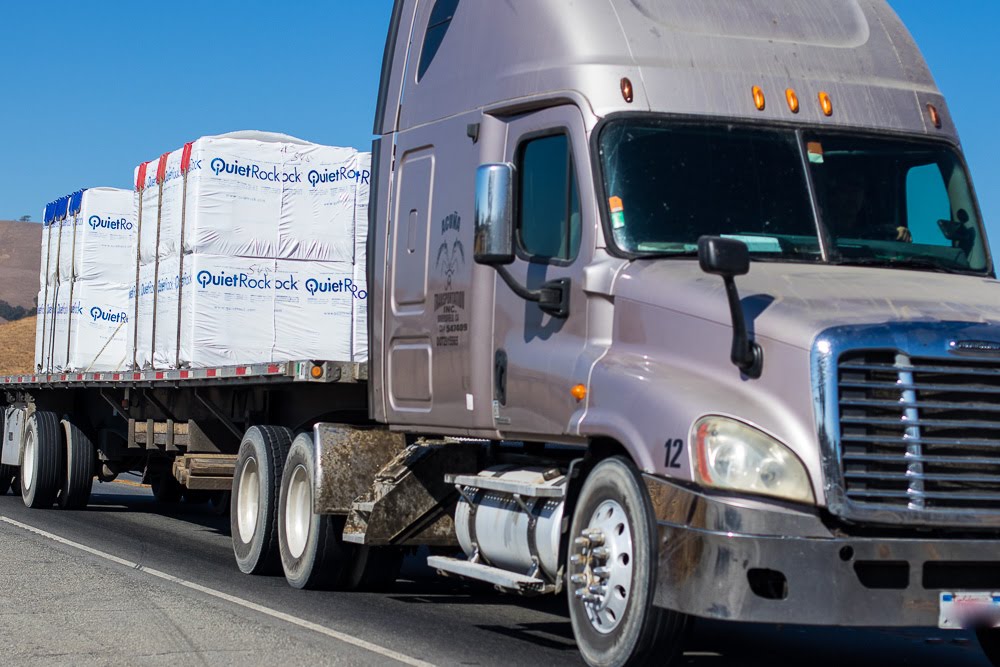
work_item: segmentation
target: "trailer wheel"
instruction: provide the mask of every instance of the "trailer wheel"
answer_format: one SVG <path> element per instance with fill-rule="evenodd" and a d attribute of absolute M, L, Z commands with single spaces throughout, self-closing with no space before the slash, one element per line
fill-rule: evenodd
<path fill-rule="evenodd" d="M 364 547 L 357 549 L 344 587 L 351 590 L 382 592 L 390 589 L 395 583 L 398 577 L 402 566 L 404 555 L 403 549 L 396 547 L 387 546 L 383 547 Z"/>
<path fill-rule="evenodd" d="M 573 557 L 567 567 L 567 584 L 571 623 L 580 652 L 589 665 L 605 667 L 646 664 L 653 659 L 660 665 L 674 664 L 681 651 L 688 624 L 687 617 L 679 613 L 654 607 L 652 601 L 656 580 L 656 527 L 647 494 L 638 472 L 630 461 L 620 456 L 600 461 L 584 482 L 573 516 L 569 552 Z"/>
<path fill-rule="evenodd" d="M 62 479 L 62 486 L 58 499 L 59 507 L 65 509 L 79 509 L 85 507 L 89 501 L 93 484 L 93 474 L 95 450 L 91 440 L 77 427 L 67 420 L 63 420 L 61 424 L 65 435 L 65 469 Z"/>
<path fill-rule="evenodd" d="M 234 474 L 229 512 L 234 553 L 240 570 L 247 574 L 280 574 L 280 555 L 278 547 L 278 499 L 285 462 L 292 440 L 292 432 L 288 428 L 271 426 L 254 426 L 247 431 L 241 444 Z"/>
<path fill-rule="evenodd" d="M 150 484 L 153 495 L 158 503 L 167 504 L 177 504 L 181 499 L 183 494 L 184 488 L 176 479 L 169 470 L 163 470 L 158 472 L 150 477 Z"/>
<path fill-rule="evenodd" d="M 16 493 L 18 490 L 13 484 L 17 475 L 17 468 L 14 466 L 4 464 L 0 464 L 0 495 L 6 495 L 9 489 Z"/>
<path fill-rule="evenodd" d="M 302 433 L 292 443 L 283 472 L 279 499 L 278 522 L 279 545 L 282 565 L 288 582 L 293 587 L 303 589 L 343 588 L 354 553 L 352 546 L 344 543 L 342 537 L 345 517 L 314 514 L 312 484 L 315 469 L 312 435 Z"/>
<path fill-rule="evenodd" d="M 64 463 L 62 454 L 63 438 L 58 417 L 54 412 L 36 411 L 28 418 L 24 434 L 24 448 L 21 471 L 22 500 L 28 508 L 47 508 L 52 506 L 60 489 Z"/>

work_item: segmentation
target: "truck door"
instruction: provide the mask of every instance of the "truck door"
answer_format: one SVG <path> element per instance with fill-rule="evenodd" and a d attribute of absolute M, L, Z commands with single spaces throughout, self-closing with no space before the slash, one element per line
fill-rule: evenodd
<path fill-rule="evenodd" d="M 571 279 L 569 316 L 563 320 L 544 313 L 536 303 L 527 302 L 515 294 L 497 276 L 494 335 L 494 418 L 498 429 L 508 435 L 531 434 L 553 435 L 565 433 L 579 402 L 570 394 L 573 386 L 587 381 L 585 363 L 579 368 L 586 341 L 587 299 L 582 290 L 584 268 L 594 255 L 597 221 L 584 119 L 575 105 L 554 107 L 519 117 L 508 124 L 505 160 L 515 165 L 514 208 L 516 261 L 507 268 L 517 281 L 533 290 L 550 280 L 565 278 Z"/>

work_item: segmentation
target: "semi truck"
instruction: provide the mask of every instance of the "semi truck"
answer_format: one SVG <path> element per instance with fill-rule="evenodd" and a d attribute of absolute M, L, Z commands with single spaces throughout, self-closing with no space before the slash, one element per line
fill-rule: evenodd
<path fill-rule="evenodd" d="M 161 498 L 202 490 L 230 491 L 235 562 L 248 575 L 283 571 L 291 586 L 351 588 L 391 586 L 405 551 L 426 546 L 433 570 L 521 595 L 566 595 L 578 650 L 589 665 L 672 664 L 692 619 L 847 626 L 909 626 L 975 630 L 989 660 L 1000 665 L 1000 417 L 1000 294 L 980 213 L 952 115 L 911 35 L 884 0 L 613 0 L 476 2 L 395 0 L 386 42 L 375 118 L 367 258 L 369 362 L 336 360 L 4 378 L 3 486 L 17 476 L 27 506 L 84 506 L 93 480 L 140 470 Z"/>

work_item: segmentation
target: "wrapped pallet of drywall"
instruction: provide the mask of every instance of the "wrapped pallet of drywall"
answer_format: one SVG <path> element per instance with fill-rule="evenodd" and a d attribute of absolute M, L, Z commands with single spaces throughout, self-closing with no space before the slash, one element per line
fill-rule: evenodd
<path fill-rule="evenodd" d="M 255 132 L 241 132 L 200 139 L 137 168 L 135 204 L 138 232 L 139 277 L 131 292 L 130 344 L 132 361 L 137 368 L 201 367 L 313 358 L 348 360 L 353 358 L 355 302 L 366 296 L 356 283 L 357 240 L 355 231 L 359 192 L 366 193 L 370 177 L 370 155 L 350 149 L 316 145 L 283 135 Z M 336 283 L 336 298 L 326 290 Z"/>
<path fill-rule="evenodd" d="M 142 194 L 136 197 L 136 218 L 141 212 L 140 261 L 144 264 L 178 255 L 179 251 L 212 255 L 354 262 L 354 225 L 356 189 L 369 181 L 370 158 L 363 169 L 356 149 L 316 145 L 282 134 L 246 131 L 202 138 L 136 168 L 135 181 Z"/>
<path fill-rule="evenodd" d="M 38 311 L 39 316 L 36 325 L 35 362 L 35 371 L 45 372 L 52 370 L 51 363 L 54 348 L 53 337 L 55 330 L 55 318 L 60 244 L 62 227 L 68 210 L 69 196 L 55 200 L 46 205 L 43 214 L 43 235 L 41 251 Z"/>
<path fill-rule="evenodd" d="M 135 227 L 132 217 L 132 192 L 110 188 L 93 188 L 76 192 L 57 207 L 58 222 L 51 225 L 47 246 L 50 268 L 40 291 L 47 294 L 43 302 L 45 351 L 42 359 L 35 361 L 46 371 L 106 371 L 123 369 L 127 360 L 127 316 L 128 296 L 134 262 Z M 49 303 L 53 304 L 51 314 L 46 310 Z"/>

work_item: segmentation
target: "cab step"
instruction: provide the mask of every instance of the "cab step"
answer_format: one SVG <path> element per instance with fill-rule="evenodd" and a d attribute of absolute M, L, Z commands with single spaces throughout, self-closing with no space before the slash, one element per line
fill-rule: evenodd
<path fill-rule="evenodd" d="M 499 589 L 524 595 L 535 595 L 555 592 L 555 586 L 539 578 L 517 573 L 483 564 L 449 557 L 437 556 L 432 556 L 427 558 L 427 564 L 443 576 L 453 576 L 485 582 L 493 585 Z"/>

